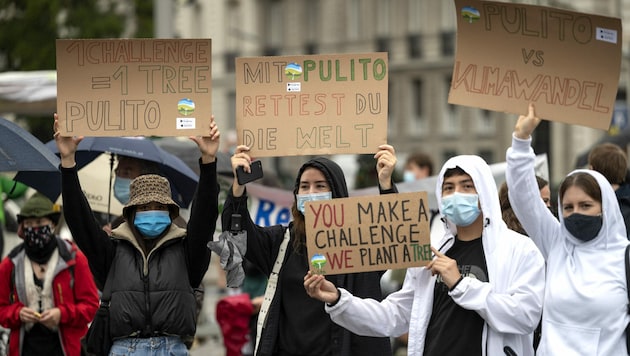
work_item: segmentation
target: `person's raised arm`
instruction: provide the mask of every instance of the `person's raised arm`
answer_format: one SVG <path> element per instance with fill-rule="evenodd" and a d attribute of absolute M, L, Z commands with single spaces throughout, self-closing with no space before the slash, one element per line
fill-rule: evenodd
<path fill-rule="evenodd" d="M 54 137 L 61 159 L 61 173 L 63 206 L 65 218 L 73 239 L 88 259 L 91 271 L 99 285 L 103 286 L 114 254 L 114 245 L 108 234 L 104 231 L 94 217 L 92 210 L 81 188 L 78 176 L 75 157 L 78 146 L 83 137 L 61 136 L 59 129 L 59 119 L 57 114 L 54 114 Z"/>
<path fill-rule="evenodd" d="M 220 143 L 220 132 L 214 118 L 214 114 L 211 117 L 208 134 L 203 136 L 190 136 L 189 138 L 197 144 L 199 148 L 201 156 L 201 163 L 204 164 L 215 162 L 217 153 Z"/>
<path fill-rule="evenodd" d="M 79 144 L 82 140 L 84 136 L 77 137 L 67 136 L 61 136 L 59 129 L 59 118 L 56 112 L 54 115 L 54 138 L 60 155 L 61 163 L 61 167 L 66 168 L 73 168 L 76 164 L 75 155 Z"/>
<path fill-rule="evenodd" d="M 220 132 L 213 116 L 211 116 L 207 134 L 200 136 L 190 136 L 189 138 L 197 144 L 201 154 L 200 175 L 195 196 L 190 209 L 190 217 L 187 227 L 187 241 L 186 245 L 188 260 L 189 279 L 193 287 L 199 286 L 210 264 L 210 254 L 206 247 L 207 243 L 212 240 L 216 227 L 216 223 L 218 216 L 218 201 L 219 187 L 217 179 L 216 162 L 216 156 L 220 143 Z"/>
<path fill-rule="evenodd" d="M 388 193 L 397 192 L 392 180 L 392 176 L 396 165 L 397 160 L 394 147 L 390 145 L 385 144 L 379 146 L 379 151 L 374 155 L 379 184 L 379 190 L 383 193 Z"/>
<path fill-rule="evenodd" d="M 550 242 L 555 238 L 555 233 L 560 226 L 558 221 L 549 210 L 541 199 L 532 199 L 540 194 L 535 175 L 535 161 L 536 157 L 531 146 L 532 134 L 541 120 L 536 114 L 534 105 L 530 103 L 527 115 L 520 115 L 514 129 L 512 140 L 512 145 L 507 151 L 506 160 L 507 164 L 506 175 L 506 180 L 508 187 L 508 195 L 513 211 L 530 238 L 534 241 L 546 259 L 550 246 Z"/>
<path fill-rule="evenodd" d="M 528 115 L 520 115 L 515 126 L 514 135 L 518 138 L 522 140 L 526 140 L 530 138 L 533 132 L 542 120 L 536 116 L 534 104 L 530 103 L 528 107 Z"/>
<path fill-rule="evenodd" d="M 232 193 L 234 197 L 238 197 L 242 196 L 245 190 L 245 186 L 238 183 L 237 175 L 236 172 L 238 167 L 242 166 L 245 172 L 250 173 L 251 169 L 250 165 L 252 160 L 249 154 L 250 148 L 244 145 L 240 145 L 236 147 L 235 152 L 231 158 L 231 162 L 233 173 L 234 178 L 232 188 Z"/>

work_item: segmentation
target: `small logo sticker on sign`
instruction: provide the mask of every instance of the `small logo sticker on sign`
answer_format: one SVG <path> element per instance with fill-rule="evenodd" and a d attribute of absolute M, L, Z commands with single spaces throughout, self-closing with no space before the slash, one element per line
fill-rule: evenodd
<path fill-rule="evenodd" d="M 196 127 L 196 118 L 177 118 L 176 123 L 177 127 L 175 127 L 179 130 L 184 129 L 195 129 Z"/>
<path fill-rule="evenodd" d="M 617 44 L 617 31 L 612 29 L 608 29 L 599 27 L 596 27 L 596 39 L 600 41 L 603 41 Z"/>
<path fill-rule="evenodd" d="M 300 92 L 301 90 L 301 83 L 299 82 L 290 82 L 288 83 L 287 84 L 287 92 Z"/>

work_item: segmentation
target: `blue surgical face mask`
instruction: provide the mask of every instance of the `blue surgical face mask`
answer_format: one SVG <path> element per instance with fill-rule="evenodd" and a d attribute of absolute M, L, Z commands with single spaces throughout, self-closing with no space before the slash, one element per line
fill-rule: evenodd
<path fill-rule="evenodd" d="M 113 190 L 114 188 L 114 195 L 119 202 L 124 205 L 129 201 L 130 189 L 130 184 L 132 179 L 117 177 L 115 179 Z"/>
<path fill-rule="evenodd" d="M 305 211 L 305 204 L 307 201 L 311 201 L 328 200 L 332 199 L 332 192 L 322 192 L 320 193 L 305 194 L 301 194 L 296 195 L 297 203 L 297 208 L 303 215 Z"/>
<path fill-rule="evenodd" d="M 406 170 L 403 174 L 403 181 L 406 182 L 412 182 L 416 181 L 416 178 L 414 172 Z"/>
<path fill-rule="evenodd" d="M 171 224 L 170 216 L 168 211 L 160 210 L 151 210 L 149 211 L 144 211 L 136 212 L 134 221 L 134 225 L 145 238 L 154 238 L 160 236 Z"/>
<path fill-rule="evenodd" d="M 468 194 L 456 192 L 448 196 L 442 198 L 442 204 L 441 213 L 444 215 L 457 226 L 469 226 L 477 219 L 480 214 L 479 203 L 479 198 L 477 194 Z"/>

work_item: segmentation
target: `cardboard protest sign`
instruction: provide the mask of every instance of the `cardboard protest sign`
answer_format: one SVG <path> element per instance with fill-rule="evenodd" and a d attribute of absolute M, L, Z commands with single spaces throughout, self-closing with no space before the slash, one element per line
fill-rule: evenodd
<path fill-rule="evenodd" d="M 239 144 L 250 146 L 252 156 L 288 156 L 295 155 L 375 153 L 379 144 L 387 143 L 388 83 L 388 66 L 387 53 L 372 53 L 368 54 L 345 54 L 236 58 L 236 127 Z"/>
<path fill-rule="evenodd" d="M 429 223 L 430 213 L 426 192 L 413 192 L 337 199 L 307 202 L 305 206 L 305 218 L 308 256 L 311 262 L 311 270 L 316 273 L 329 274 L 339 274 L 422 266 L 428 264 L 431 260 Z"/>
<path fill-rule="evenodd" d="M 63 136 L 83 135 L 88 136 L 186 136 L 208 134 L 209 121 L 212 114 L 211 101 L 211 39 L 73 39 L 56 41 L 57 79 L 57 110 L 60 121 L 60 130 Z"/>
<path fill-rule="evenodd" d="M 449 98 L 449 103 L 526 115 L 529 101 L 535 103 L 537 116 L 546 119 L 607 130 L 611 122 L 620 74 L 622 31 L 619 19 L 538 6 L 510 3 L 473 0 L 455 0 L 457 16 L 457 46 Z"/>

